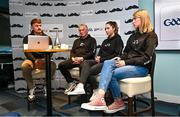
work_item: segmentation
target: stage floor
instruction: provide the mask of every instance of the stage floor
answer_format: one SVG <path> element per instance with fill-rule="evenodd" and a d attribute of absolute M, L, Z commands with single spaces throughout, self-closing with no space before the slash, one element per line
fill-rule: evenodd
<path fill-rule="evenodd" d="M 27 106 L 27 102 L 26 93 L 22 94 L 16 93 L 13 88 L 10 89 L 6 88 L 2 88 L 4 89 L 0 89 L 0 115 L 3 115 L 9 112 L 16 112 L 23 116 L 45 116 L 46 114 L 46 99 L 43 95 L 42 93 L 39 98 L 38 97 L 36 102 L 31 104 L 30 112 L 29 110 L 28 112 Z M 79 100 L 81 99 L 85 100 L 85 97 L 81 97 L 75 96 L 72 97 L 72 102 L 69 106 L 68 101 L 68 97 L 61 92 L 57 93 L 58 92 L 54 93 L 53 94 L 52 100 L 53 102 L 53 115 L 59 116 L 102 116 L 103 113 L 98 111 L 94 111 L 92 112 L 81 109 L 80 106 L 81 101 Z M 176 104 L 163 102 L 159 101 L 156 101 L 155 106 L 156 104 L 156 116 L 180 116 L 180 105 Z M 147 113 L 142 114 L 140 115 L 150 116 L 151 114 L 147 112 Z M 115 116 L 119 116 L 120 114 L 121 113 L 116 113 Z"/>

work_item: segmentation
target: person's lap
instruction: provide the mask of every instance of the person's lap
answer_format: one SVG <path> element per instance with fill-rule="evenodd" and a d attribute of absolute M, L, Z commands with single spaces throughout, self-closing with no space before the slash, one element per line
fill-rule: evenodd
<path fill-rule="evenodd" d="M 141 66 L 127 65 L 122 67 L 116 68 L 113 72 L 113 77 L 115 77 L 120 80 L 125 78 L 136 77 L 142 77 L 147 75 L 148 73 L 148 69 L 144 67 Z"/>

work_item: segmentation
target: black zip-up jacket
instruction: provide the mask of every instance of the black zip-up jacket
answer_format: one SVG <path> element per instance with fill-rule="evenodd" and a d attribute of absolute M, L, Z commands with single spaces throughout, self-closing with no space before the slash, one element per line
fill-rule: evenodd
<path fill-rule="evenodd" d="M 122 54 L 123 46 L 124 48 L 123 42 L 120 35 L 118 34 L 114 35 L 112 38 L 108 38 L 103 41 L 101 45 L 100 49 L 98 53 L 98 56 L 102 57 L 100 58 L 100 62 L 104 62 L 104 61 L 115 57 Z"/>
<path fill-rule="evenodd" d="M 125 60 L 125 64 L 128 65 L 138 65 L 148 67 L 147 65 L 151 60 L 153 53 L 158 44 L 158 38 L 155 32 L 153 31 L 148 33 L 140 34 L 138 31 L 136 32 L 130 36 L 127 42 L 127 44 L 123 52 L 123 55 L 121 57 L 122 60 Z"/>
<path fill-rule="evenodd" d="M 95 55 L 96 49 L 96 42 L 95 38 L 94 38 L 89 35 L 84 39 L 81 38 L 81 37 L 77 39 L 74 41 L 72 49 L 70 53 L 70 58 L 75 57 L 82 57 L 86 60 L 89 59 L 93 59 Z"/>
<path fill-rule="evenodd" d="M 26 58 L 30 60 L 34 63 L 36 59 L 41 59 L 45 58 L 44 53 L 36 52 L 26 52 L 24 53 L 26 57 Z M 28 44 L 28 35 L 35 35 L 33 31 L 31 33 L 24 37 L 23 42 L 23 44 Z M 52 45 L 52 41 L 50 37 L 49 38 L 49 45 Z M 44 33 L 43 32 L 41 36 L 48 36 Z M 52 54 L 51 55 L 52 57 Z"/>

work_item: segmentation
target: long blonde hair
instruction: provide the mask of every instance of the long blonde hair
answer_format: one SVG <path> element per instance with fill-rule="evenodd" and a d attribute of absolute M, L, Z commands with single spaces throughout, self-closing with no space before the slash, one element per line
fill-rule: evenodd
<path fill-rule="evenodd" d="M 143 9 L 136 11 L 133 15 L 133 17 L 138 18 L 136 17 L 140 18 L 141 22 L 141 24 L 138 29 L 139 29 L 139 32 L 142 33 L 148 33 L 153 31 L 153 27 L 150 20 L 150 17 L 147 11 Z"/>

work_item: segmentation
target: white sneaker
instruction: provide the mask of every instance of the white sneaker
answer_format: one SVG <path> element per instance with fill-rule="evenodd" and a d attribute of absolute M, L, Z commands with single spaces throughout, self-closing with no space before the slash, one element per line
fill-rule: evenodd
<path fill-rule="evenodd" d="M 64 93 L 64 94 L 68 94 L 68 92 L 72 91 L 76 86 L 76 82 L 73 82 L 69 83 L 67 88 Z"/>
<path fill-rule="evenodd" d="M 98 89 L 94 89 L 93 92 L 92 96 L 90 97 L 89 101 L 92 101 L 95 97 L 96 99 L 97 92 L 98 94 Z"/>
<path fill-rule="evenodd" d="M 67 95 L 74 95 L 85 94 L 84 85 L 81 83 L 77 84 L 77 85 L 73 91 L 67 93 Z"/>
<path fill-rule="evenodd" d="M 28 97 L 29 101 L 30 101 L 34 100 L 35 96 L 34 94 L 35 92 L 35 88 L 37 87 L 33 87 L 33 88 L 29 90 L 29 94 Z"/>
<path fill-rule="evenodd" d="M 44 95 L 46 98 L 47 95 L 46 86 L 44 86 Z"/>

